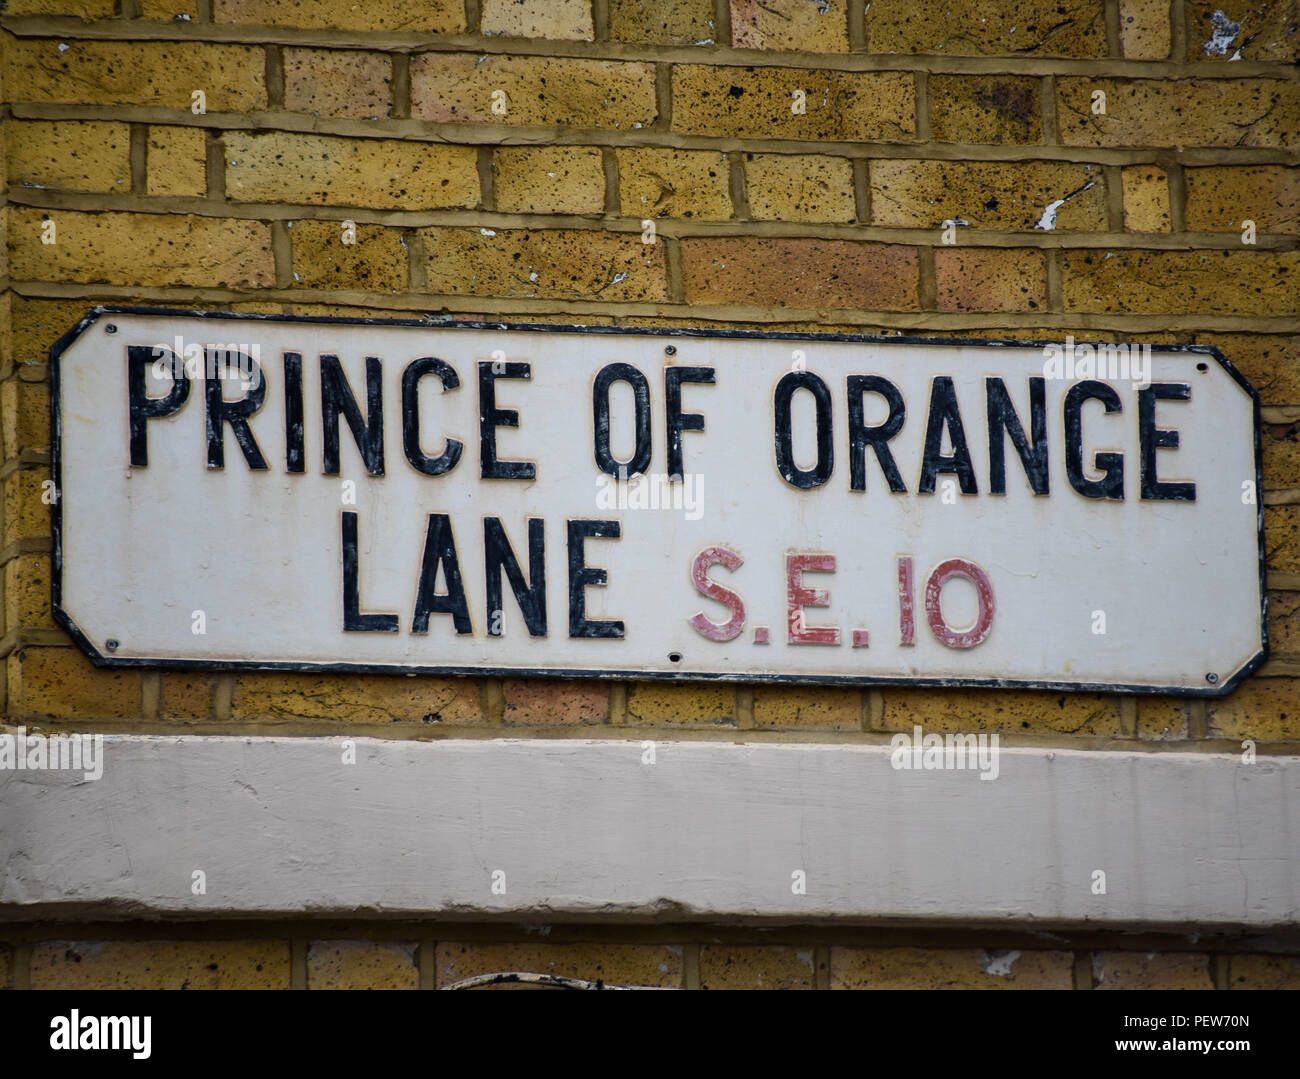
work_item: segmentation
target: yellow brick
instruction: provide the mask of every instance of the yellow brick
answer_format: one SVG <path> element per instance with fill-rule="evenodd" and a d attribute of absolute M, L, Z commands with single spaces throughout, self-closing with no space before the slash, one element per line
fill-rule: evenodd
<path fill-rule="evenodd" d="M 918 310 L 918 250 L 915 246 L 875 244 L 801 237 L 790 238 L 745 236 L 684 238 L 679 244 L 687 298 L 690 303 L 737 303 L 749 306 L 840 308 L 875 308 L 893 310 Z"/>
<path fill-rule="evenodd" d="M 34 944 L 31 959 L 31 984 L 34 989 L 84 990 L 89 989 L 289 989 L 290 952 L 288 943 L 277 941 L 118 941 L 100 942 L 78 941 L 51 941 Z"/>
<path fill-rule="evenodd" d="M 193 22 L 198 20 L 198 0 L 141 0 L 141 17 L 151 20 Z"/>
<path fill-rule="evenodd" d="M 190 111 L 194 89 L 205 92 L 207 112 L 244 112 L 267 107 L 264 50 L 253 46 L 166 42 L 63 41 L 52 39 L 18 39 L 8 47 L 9 60 L 6 81 L 14 100 L 109 105 L 153 105 Z"/>
<path fill-rule="evenodd" d="M 91 300 L 55 301 L 12 296 L 13 358 L 18 365 L 47 364 L 50 347 L 66 332 L 74 327 L 93 305 Z"/>
<path fill-rule="evenodd" d="M 937 142 L 1012 144 L 1038 143 L 1042 141 L 1040 81 L 1033 78 L 1004 75 L 936 75 L 930 75 L 929 88 L 932 139 Z"/>
<path fill-rule="evenodd" d="M 1229 989 L 1238 990 L 1283 989 L 1300 989 L 1300 957 L 1284 955 L 1234 955 L 1229 958 Z"/>
<path fill-rule="evenodd" d="M 704 683 L 700 684 L 677 684 L 666 682 L 639 682 L 629 686 L 627 705 L 627 722 L 632 725 L 696 725 L 735 726 L 735 690 L 728 686 Z"/>
<path fill-rule="evenodd" d="M 1127 59 L 1163 60 L 1169 57 L 1171 45 L 1170 5 L 1164 0 L 1119 0 L 1119 22 L 1121 54 Z"/>
<path fill-rule="evenodd" d="M 129 192 L 131 187 L 130 146 L 129 128 L 126 124 L 72 121 L 19 121 L 10 119 L 5 122 L 5 143 L 7 178 L 12 187 L 37 187 L 82 192 Z"/>
<path fill-rule="evenodd" d="M 290 203 L 409 209 L 472 207 L 480 201 L 476 151 L 471 148 L 392 140 L 352 139 L 281 132 L 264 133 L 228 132 L 223 137 L 226 162 L 226 193 L 230 199 L 243 202 Z"/>
<path fill-rule="evenodd" d="M 193 671 L 165 671 L 162 675 L 161 695 L 158 714 L 159 718 L 185 720 L 210 718 L 214 686 L 219 676 Z"/>
<path fill-rule="evenodd" d="M 269 226 L 261 222 L 180 215 L 124 213 L 86 213 L 58 210 L 47 213 L 29 208 L 11 208 L 11 275 L 19 281 L 52 281 L 159 286 L 183 285 L 238 288 L 267 287 L 275 283 Z M 42 222 L 47 215 L 56 225 L 57 242 L 47 245 L 41 242 Z"/>
<path fill-rule="evenodd" d="M 594 33 L 590 0 L 548 0 L 547 4 L 537 5 L 524 4 L 516 0 L 482 0 L 481 17 L 481 31 L 486 36 L 501 35 L 510 37 L 558 40 L 593 40 Z"/>
<path fill-rule="evenodd" d="M 910 72 L 853 72 L 769 67 L 745 68 L 677 64 L 672 70 L 673 130 L 681 133 L 760 138 L 912 141 L 915 136 L 915 105 L 914 82 Z M 796 113 L 794 90 L 804 90 L 806 112 Z"/>
<path fill-rule="evenodd" d="M 493 155 L 496 209 L 506 212 L 565 214 L 599 214 L 604 210 L 605 178 L 600 149 L 595 147 L 559 147 L 538 148 L 499 148 Z"/>
<path fill-rule="evenodd" d="M 608 301 L 664 301 L 668 299 L 664 244 L 642 244 L 640 234 L 617 234 L 583 230 L 509 230 L 432 228 L 422 230 L 427 261 L 427 291 L 431 293 L 562 299 L 598 299 Z"/>
<path fill-rule="evenodd" d="M 1261 678 L 1257 676 L 1248 679 L 1228 697 L 1209 699 L 1209 736 L 1237 740 L 1250 738 L 1264 742 L 1300 739 L 1300 680 L 1285 678 Z"/>
<path fill-rule="evenodd" d="M 79 17 L 83 19 L 110 18 L 114 15 L 114 0 L 7 0 L 3 13 L 8 16 L 33 15 L 63 15 Z"/>
<path fill-rule="evenodd" d="M 1266 564 L 1269 570 L 1275 572 L 1300 573 L 1300 505 L 1276 505 L 1265 507 Z"/>
<path fill-rule="evenodd" d="M 1174 990 L 1179 989 L 1214 989 L 1214 984 L 1209 972 L 1208 957 L 1202 954 L 1168 954 L 1125 952 L 1104 952 L 1092 954 L 1092 968 L 1094 988 L 1103 990 L 1140 989 Z"/>
<path fill-rule="evenodd" d="M 700 952 L 700 989 L 815 989 L 813 948 L 704 945 Z"/>
<path fill-rule="evenodd" d="M 1060 693 L 1026 690 L 949 690 L 890 688 L 884 688 L 884 726 L 890 730 L 911 731 L 914 725 L 920 725 L 927 732 L 975 732 L 987 730 L 1021 733 L 1070 733 L 1110 736 L 1118 734 L 1118 698 L 1102 694 Z"/>
<path fill-rule="evenodd" d="M 1142 696 L 1137 699 L 1137 727 L 1139 739 L 1157 741 L 1182 740 L 1189 736 L 1189 703 L 1186 698 L 1153 696 Z"/>
<path fill-rule="evenodd" d="M 74 648 L 44 648 L 26 647 L 8 657 L 9 714 L 14 718 L 121 719 L 138 717 L 140 709 L 140 675 L 132 670 L 109 670 L 94 667 L 80 651 Z"/>
<path fill-rule="evenodd" d="M 295 283 L 303 287 L 324 288 L 363 289 L 397 292 L 405 288 L 407 279 L 407 254 L 399 229 L 375 225 L 356 225 L 354 243 L 344 244 L 342 223 L 333 221 L 298 221 L 292 223 L 290 230 L 293 253 L 293 270 Z"/>
<path fill-rule="evenodd" d="M 746 189 L 752 217 L 758 220 L 825 222 L 855 222 L 856 216 L 852 163 L 846 159 L 811 155 L 760 154 L 745 154 Z"/>
<path fill-rule="evenodd" d="M 51 556 L 42 555 L 20 555 L 4 565 L 5 632 L 18 628 L 55 628 L 51 607 Z"/>
<path fill-rule="evenodd" d="M 1187 187 L 1186 208 L 1186 228 L 1196 231 L 1241 232 L 1245 220 L 1253 221 L 1257 232 L 1300 233 L 1300 168 L 1279 166 L 1252 166 L 1187 168 L 1184 173 Z"/>
<path fill-rule="evenodd" d="M 415 959 L 416 949 L 414 944 L 383 943 L 363 941 L 317 941 L 310 944 L 307 956 L 307 989 L 383 990 L 388 989 L 419 989 L 419 974 Z"/>
<path fill-rule="evenodd" d="M 1193 338 L 1193 343 L 1217 346 L 1232 363 L 1260 393 L 1265 404 L 1300 404 L 1300 336 L 1197 333 Z"/>
<path fill-rule="evenodd" d="M 773 686 L 762 685 L 754 687 L 754 726 L 761 729 L 801 728 L 806 729 L 857 730 L 862 728 L 862 692 L 855 688 Z"/>
<path fill-rule="evenodd" d="M 439 988 L 463 979 L 485 973 L 514 972 L 539 973 L 601 981 L 611 985 L 680 986 L 682 981 L 682 956 L 680 947 L 669 945 L 490 943 L 441 943 L 436 948 L 436 983 Z"/>
<path fill-rule="evenodd" d="M 5 479 L 3 485 L 3 503 L 4 517 L 3 540 L 6 545 L 18 539 L 51 535 L 51 504 L 53 500 L 53 486 L 46 487 L 44 482 L 50 479 L 48 468 L 18 470 Z"/>
<path fill-rule="evenodd" d="M 1168 179 L 1164 170 L 1155 166 L 1133 166 L 1122 169 L 1122 182 L 1125 230 L 1135 232 L 1166 232 L 1171 230 L 1170 203 Z"/>
<path fill-rule="evenodd" d="M 1072 953 L 1061 951 L 987 951 L 979 949 L 947 949 L 900 947 L 868 948 L 836 948 L 831 951 L 830 986 L 836 989 L 1072 989 Z"/>
<path fill-rule="evenodd" d="M 1032 230 L 1041 222 L 1049 205 L 1066 199 L 1055 210 L 1055 229 L 1097 231 L 1106 228 L 1105 187 L 1101 166 L 1050 162 L 956 162 L 909 160 L 880 160 L 869 163 L 873 223 L 880 226 L 938 228 L 946 220 L 964 220 L 975 229 Z"/>
<path fill-rule="evenodd" d="M 1300 488 L 1300 423 L 1285 425 L 1265 425 L 1261 435 L 1263 452 L 1264 474 L 1264 485 L 1266 490 L 1276 490 Z"/>
<path fill-rule="evenodd" d="M 738 48 L 830 53 L 847 52 L 849 48 L 847 4 L 844 0 L 821 0 L 817 4 L 798 0 L 730 0 L 730 9 L 733 45 Z"/>
<path fill-rule="evenodd" d="M 1068 312 L 1102 312 L 1146 314 L 1195 312 L 1240 315 L 1275 316 L 1300 313 L 1300 253 L 1248 249 L 1237 251 L 1152 251 L 1118 250 L 1067 251 L 1062 253 L 1065 306 Z"/>
<path fill-rule="evenodd" d="M 944 331 L 946 335 L 963 338 L 1004 339 L 1018 338 L 1034 341 L 1058 341 L 1067 333 L 1079 339 L 1097 339 L 1097 330 L 1083 326 L 1074 326 L 1051 330 L 1036 326 L 1024 326 L 1016 329 L 957 329 Z M 1178 344 L 1179 335 L 1169 331 L 1152 333 L 1134 333 L 1126 336 L 1126 340 L 1136 343 L 1163 344 Z"/>
<path fill-rule="evenodd" d="M 602 723 L 609 717 L 609 683 L 544 679 L 506 679 L 504 683 L 505 724 L 546 725 Z"/>
<path fill-rule="evenodd" d="M 936 306 L 939 311 L 1040 311 L 1046 309 L 1046 260 L 1043 251 L 1028 249 L 962 248 L 939 247 L 935 252 Z"/>
<path fill-rule="evenodd" d="M 683 45 L 713 43 L 715 35 L 713 21 L 714 14 L 712 0 L 609 0 L 609 32 L 611 41 L 624 42 Z"/>
<path fill-rule="evenodd" d="M 1262 3 L 1257 0 L 1192 0 L 1186 7 L 1186 58 L 1190 61 L 1214 62 L 1247 61 L 1284 61 L 1294 63 L 1300 51 L 1300 27 L 1294 2 L 1278 0 Z"/>
<path fill-rule="evenodd" d="M 414 4 L 406 0 L 366 0 L 365 4 L 351 0 L 213 0 L 213 22 L 296 27 L 314 29 L 416 31 L 454 33 L 466 30 L 464 6 L 461 0 L 422 0 Z"/>
<path fill-rule="evenodd" d="M 146 188 L 148 195 L 201 197 L 206 194 L 206 139 L 203 129 L 187 127 L 154 127 L 149 127 Z"/>
<path fill-rule="evenodd" d="M 272 305 L 232 304 L 230 309 L 258 313 L 277 313 L 314 316 L 330 318 L 348 317 L 357 318 L 408 318 L 410 312 L 391 307 L 373 307 L 344 304 L 335 304 L 296 302 Z"/>
<path fill-rule="evenodd" d="M 1057 78 L 1058 118 L 1062 144 L 1070 146 L 1115 147 L 1251 146 L 1286 147 L 1300 142 L 1300 84 L 1265 79 L 1243 80 L 1219 79 L 1185 80 L 1118 80 L 1089 77 Z M 1105 93 L 1105 115 L 1092 113 L 1095 91 Z"/>
<path fill-rule="evenodd" d="M 291 111 L 305 112 L 325 117 L 368 119 L 388 118 L 391 105 L 391 61 L 388 56 L 376 53 L 288 48 L 284 50 L 285 108 Z"/>
<path fill-rule="evenodd" d="M 0 413 L 3 417 L 3 459 L 15 457 L 23 450 L 46 451 L 50 448 L 50 402 L 48 386 L 44 383 L 36 383 L 14 378 L 0 386 Z"/>
<path fill-rule="evenodd" d="M 619 177 L 621 214 L 643 218 L 681 217 L 702 220 L 729 220 L 732 215 L 727 154 L 713 152 L 650 148 L 620 148 L 616 151 Z"/>
<path fill-rule="evenodd" d="M 649 63 L 524 56 L 433 53 L 416 56 L 411 63 L 411 118 L 424 121 L 551 125 L 623 129 L 650 126 L 656 115 L 654 65 Z M 505 115 L 492 112 L 494 90 L 505 92 Z"/>
<path fill-rule="evenodd" d="M 12 320 L 13 316 L 13 294 L 7 290 L 0 294 L 0 379 L 7 379 L 15 373 L 13 357 L 14 339 Z M 0 208 L 0 217 L 7 225 L 7 213 Z M 5 250 L 7 255 L 7 239 Z M 0 159 L 0 169 L 3 163 Z"/>
<path fill-rule="evenodd" d="M 1268 595 L 1269 637 L 1271 653 L 1277 656 L 1300 658 L 1300 592 L 1286 591 L 1270 591 Z"/>
<path fill-rule="evenodd" d="M 1102 0 L 1028 0 L 990 5 L 970 3 L 954 4 L 949 0 L 874 0 L 867 8 L 867 38 L 873 53 L 928 53 L 963 56 L 986 55 L 1031 55 L 1037 57 L 1103 57 L 1108 49 Z"/>
<path fill-rule="evenodd" d="M 381 724 L 405 723 L 432 728 L 439 724 L 482 723 L 478 682 L 466 679 L 372 675 L 350 675 L 343 677 L 328 674 L 267 672 L 238 674 L 232 706 L 232 718 L 271 721 L 299 720 Z"/>

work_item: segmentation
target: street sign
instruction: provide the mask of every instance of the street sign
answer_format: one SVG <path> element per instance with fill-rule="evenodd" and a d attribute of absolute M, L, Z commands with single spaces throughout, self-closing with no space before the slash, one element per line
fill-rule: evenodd
<path fill-rule="evenodd" d="M 323 319 L 97 308 L 53 348 L 55 615 L 97 664 L 745 681 L 994 685 L 1158 692 L 1226 693 L 1266 655 L 1257 394 L 1216 350 L 1114 343 L 1029 343 L 590 327 Z"/>

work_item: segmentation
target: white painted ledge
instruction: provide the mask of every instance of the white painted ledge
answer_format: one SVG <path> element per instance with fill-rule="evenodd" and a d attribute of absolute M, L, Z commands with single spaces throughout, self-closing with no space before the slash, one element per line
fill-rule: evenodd
<path fill-rule="evenodd" d="M 116 736 L 106 738 L 104 777 L 90 782 L 68 772 L 0 771 L 0 916 L 8 918 L 338 915 L 640 919 L 875 920 L 1053 926 L 1215 927 L 1295 925 L 1300 918 L 1300 757 L 1264 758 L 1245 765 L 1237 756 L 1002 749 L 999 779 L 981 780 L 977 771 L 895 771 L 887 747 L 658 741 L 655 764 L 643 764 L 639 741 L 525 740 L 415 742 L 356 739 L 356 764 L 342 764 L 343 739 Z M 206 873 L 206 895 L 191 895 L 192 871 Z M 807 894 L 792 894 L 794 870 L 807 873 Z M 1106 895 L 1092 894 L 1092 873 L 1106 871 Z M 491 891 L 494 870 L 505 873 L 506 895 Z"/>

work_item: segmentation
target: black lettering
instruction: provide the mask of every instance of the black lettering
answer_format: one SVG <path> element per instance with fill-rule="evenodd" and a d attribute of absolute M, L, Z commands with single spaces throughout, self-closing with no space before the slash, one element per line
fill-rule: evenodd
<path fill-rule="evenodd" d="M 449 515 L 443 514 L 430 514 L 412 623 L 412 633 L 427 633 L 431 613 L 451 614 L 456 632 L 462 635 L 472 633 L 472 627 Z M 435 591 L 439 565 L 448 591 L 442 595 Z"/>
<path fill-rule="evenodd" d="M 595 460 L 601 471 L 612 476 L 646 474 L 649 469 L 652 455 L 650 398 L 648 380 L 637 367 L 625 363 L 611 363 L 598 372 L 594 381 L 592 398 Z M 610 410 L 609 391 L 611 384 L 619 381 L 626 382 L 633 390 L 635 414 L 635 445 L 632 457 L 626 462 L 618 461 L 610 450 Z"/>
<path fill-rule="evenodd" d="M 941 472 L 951 472 L 958 476 L 960 488 L 963 494 L 977 494 L 977 486 L 959 411 L 952 378 L 948 376 L 936 376 L 932 382 L 922 467 L 918 488 L 919 493 L 932 494 L 935 489 L 936 475 Z M 953 448 L 953 454 L 947 457 L 941 453 L 945 427 Z"/>
<path fill-rule="evenodd" d="M 987 421 L 990 461 L 990 489 L 992 494 L 1006 494 L 1005 436 L 1009 435 L 1025 470 L 1026 476 L 1035 495 L 1049 495 L 1049 471 L 1046 421 L 1045 377 L 1032 375 L 1029 379 L 1032 446 L 1026 436 L 1003 379 L 995 377 L 986 378 Z"/>
<path fill-rule="evenodd" d="M 384 476 L 384 447 L 382 381 L 382 360 L 377 356 L 366 357 L 366 384 L 367 412 L 364 420 L 337 355 L 321 354 L 320 361 L 323 431 L 323 473 L 337 476 L 340 472 L 339 416 L 344 417 L 369 475 Z"/>
<path fill-rule="evenodd" d="M 774 398 L 775 455 L 778 470 L 786 482 L 797 488 L 809 489 L 821 486 L 829 480 L 833 469 L 833 456 L 831 398 L 829 388 L 821 378 L 809 371 L 792 371 L 783 376 L 776 386 Z M 813 468 L 809 470 L 800 469 L 794 459 L 792 427 L 792 399 L 795 392 L 801 389 L 811 392 L 815 400 L 817 460 Z"/>
<path fill-rule="evenodd" d="M 567 536 L 569 583 L 569 637 L 574 638 L 595 638 L 622 639 L 624 635 L 624 623 L 620 620 L 591 620 L 586 617 L 585 588 L 589 586 L 606 586 L 608 573 L 602 568 L 588 567 L 585 563 L 585 539 L 590 538 L 605 538 L 618 539 L 621 535 L 620 522 L 613 520 L 590 520 L 580 519 L 567 521 Z"/>
<path fill-rule="evenodd" d="M 1156 403 L 1160 400 L 1187 401 L 1191 396 L 1191 386 L 1185 383 L 1154 383 L 1139 390 L 1139 423 L 1141 500 L 1196 501 L 1196 485 L 1191 482 L 1162 482 L 1158 479 L 1156 451 L 1161 448 L 1176 449 L 1180 443 L 1179 431 L 1156 428 Z"/>
<path fill-rule="evenodd" d="M 541 518 L 528 518 L 528 550 L 531 585 L 525 579 L 499 518 L 487 516 L 484 520 L 484 552 L 489 636 L 500 636 L 503 618 L 503 595 L 501 575 L 506 575 L 531 637 L 547 637 L 544 544 L 544 524 Z"/>
<path fill-rule="evenodd" d="M 665 377 L 668 475 L 670 482 L 681 482 L 685 474 L 682 435 L 683 431 L 705 431 L 705 422 L 703 414 L 681 412 L 681 386 L 683 382 L 715 385 L 715 370 L 709 367 L 683 366 L 667 366 L 665 370 Z"/>
<path fill-rule="evenodd" d="M 286 471 L 290 473 L 305 473 L 305 450 L 304 413 L 301 353 L 293 352 L 284 352 L 283 357 L 285 385 Z"/>
<path fill-rule="evenodd" d="M 442 475 L 452 470 L 460 460 L 464 444 L 455 439 L 446 438 L 444 451 L 436 458 L 425 455 L 420 442 L 419 421 L 419 382 L 426 374 L 433 374 L 440 379 L 444 392 L 458 388 L 460 384 L 458 374 L 451 365 L 436 357 L 424 357 L 411 361 L 402 374 L 402 416 L 404 453 L 409 463 L 421 473 L 432 476 Z"/>
<path fill-rule="evenodd" d="M 1094 380 L 1085 380 L 1072 385 L 1064 400 L 1065 454 L 1067 477 L 1072 487 L 1083 496 L 1090 498 L 1120 500 L 1124 499 L 1123 454 L 1114 452 L 1103 452 L 1095 454 L 1093 467 L 1105 474 L 1101 480 L 1091 480 L 1084 474 L 1083 461 L 1081 412 L 1083 403 L 1089 399 L 1103 402 L 1106 414 L 1122 411 L 1122 403 L 1116 391 L 1106 383 Z"/>
<path fill-rule="evenodd" d="M 481 478 L 518 479 L 535 479 L 535 465 L 530 462 L 498 460 L 495 431 L 499 427 L 519 428 L 519 415 L 516 410 L 496 408 L 495 379 L 501 378 L 529 380 L 531 376 L 530 364 L 526 362 L 480 361 L 478 366 L 479 376 Z"/>
<path fill-rule="evenodd" d="M 190 388 L 189 380 L 179 357 L 170 350 L 148 346 L 127 346 L 128 387 L 129 448 L 131 466 L 148 466 L 147 420 L 175 414 L 186 403 Z M 146 368 L 154 363 L 160 363 L 172 375 L 172 383 L 167 393 L 160 398 L 147 395 Z"/>
<path fill-rule="evenodd" d="M 265 470 L 269 467 L 255 441 L 247 418 L 256 413 L 264 402 L 266 390 L 265 376 L 257 362 L 250 356 L 228 349 L 205 349 L 205 385 L 207 452 L 208 469 L 224 469 L 224 426 L 229 423 L 250 470 Z M 224 398 L 224 378 L 232 367 L 248 385 L 244 398 L 233 401 Z"/>
<path fill-rule="evenodd" d="M 861 491 L 866 490 L 865 469 L 865 447 L 870 444 L 892 493 L 906 493 L 905 485 L 888 444 L 889 440 L 896 436 L 903 426 L 906 412 L 903 396 L 894 384 L 879 376 L 850 375 L 847 380 L 850 454 L 850 490 Z M 868 392 L 876 393 L 884 397 L 889 407 L 889 414 L 882 424 L 872 427 L 865 426 L 863 395 Z"/>
<path fill-rule="evenodd" d="M 343 583 L 344 631 L 398 632 L 398 617 L 394 614 L 364 614 L 360 612 L 359 583 L 358 513 L 344 510 L 341 520 Z"/>

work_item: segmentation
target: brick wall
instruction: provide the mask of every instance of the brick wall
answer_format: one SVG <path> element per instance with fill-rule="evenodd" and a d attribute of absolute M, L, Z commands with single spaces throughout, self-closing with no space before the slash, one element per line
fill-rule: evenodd
<path fill-rule="evenodd" d="M 476 975 L 513 971 L 561 975 L 618 985 L 696 989 L 1183 989 L 1256 990 L 1296 988 L 1300 981 L 1300 956 L 1241 952 L 1225 941 L 1208 950 L 1166 938 L 1076 939 L 1060 936 L 1050 944 L 997 933 L 807 931 L 764 933 L 763 943 L 737 929 L 709 931 L 548 927 L 546 932 L 456 925 L 431 934 L 429 925 L 356 925 L 347 929 L 251 923 L 227 927 L 125 927 L 118 925 L 46 926 L 17 930 L 14 943 L 0 950 L 0 972 L 14 988 L 437 989 Z"/>
<path fill-rule="evenodd" d="M 0 403 L 3 409 L 0 670 L 7 721 L 41 729 L 371 735 L 389 738 L 547 736 L 562 728 L 621 738 L 652 730 L 694 738 L 884 742 L 893 730 L 998 730 L 1007 744 L 1157 750 L 1168 745 L 1295 754 L 1300 734 L 1300 34 L 1294 0 L 1026 0 L 993 5 L 931 0 L 671 0 L 431 0 L 425 3 L 264 0 L 10 0 L 0 7 L 6 272 L 0 284 Z M 1010 691 L 834 688 L 95 670 L 55 625 L 50 610 L 48 347 L 96 302 L 342 316 L 505 318 L 521 321 L 1200 343 L 1218 345 L 1262 393 L 1271 660 L 1233 695 L 1212 700 Z M 1170 938 L 1119 943 L 1077 935 L 1059 952 L 1022 947 L 1011 976 L 985 971 L 1010 944 L 971 934 L 839 936 L 820 928 L 762 947 L 743 932 L 573 930 L 541 943 L 504 930 L 342 927 L 328 935 L 299 925 L 249 927 L 246 940 L 180 927 L 168 933 L 65 925 L 13 928 L 0 952 L 0 985 L 435 986 L 481 970 L 524 967 L 645 984 L 742 985 L 1300 986 L 1296 958 L 1244 954 L 1229 940 L 1192 954 Z M 356 244 L 341 243 L 341 222 L 356 222 Z"/>

